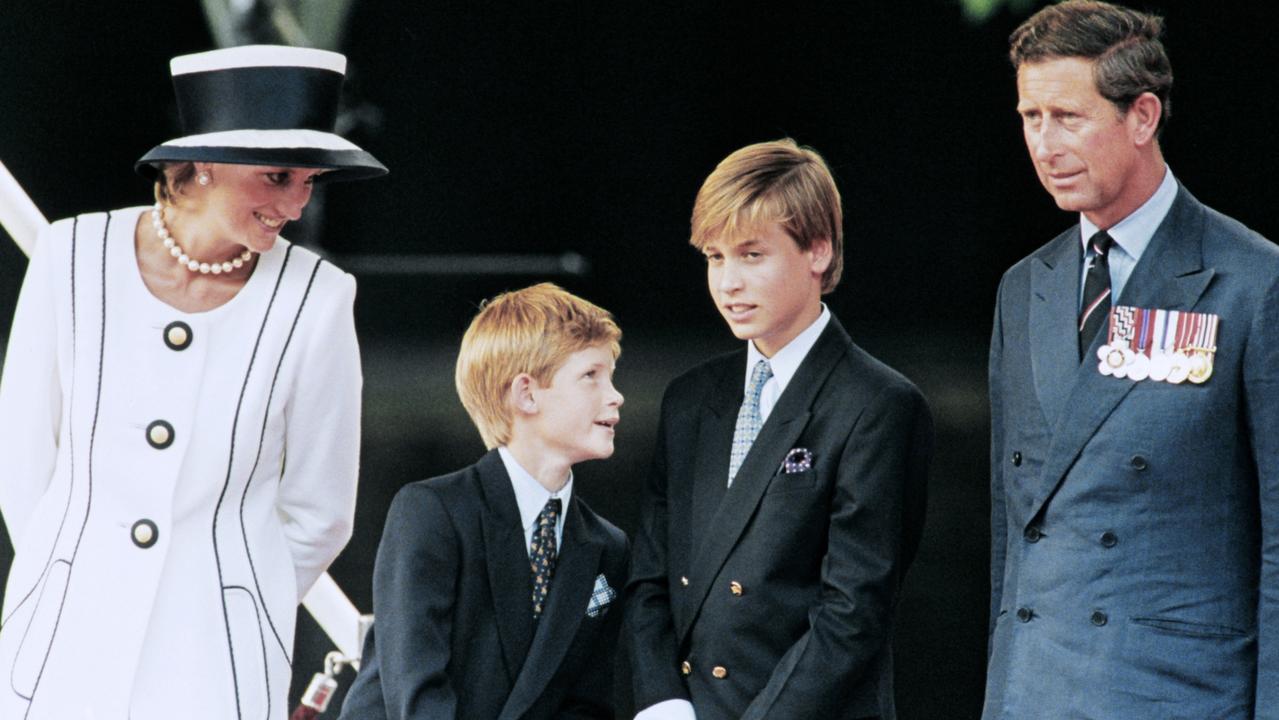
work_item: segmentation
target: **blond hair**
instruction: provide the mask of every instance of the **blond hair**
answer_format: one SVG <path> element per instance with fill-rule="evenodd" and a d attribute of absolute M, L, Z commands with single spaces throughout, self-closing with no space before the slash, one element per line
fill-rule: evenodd
<path fill-rule="evenodd" d="M 510 443 L 513 414 L 507 400 L 510 385 L 518 375 L 526 373 L 545 386 L 572 353 L 602 344 L 610 350 L 615 360 L 620 353 L 621 331 L 609 312 L 550 283 L 541 283 L 524 289 L 504 293 L 482 304 L 463 337 L 455 371 L 456 388 L 462 403 L 489 449 Z"/>
<path fill-rule="evenodd" d="M 726 157 L 706 179 L 698 193 L 692 213 L 690 243 L 699 250 L 717 238 L 731 238 L 769 222 L 777 222 L 795 241 L 800 249 L 806 251 L 816 242 L 827 239 L 831 242 L 831 262 L 822 277 L 822 294 L 833 291 L 842 275 L 843 216 L 840 196 L 828 166 L 816 151 L 787 138 L 745 146 Z"/>

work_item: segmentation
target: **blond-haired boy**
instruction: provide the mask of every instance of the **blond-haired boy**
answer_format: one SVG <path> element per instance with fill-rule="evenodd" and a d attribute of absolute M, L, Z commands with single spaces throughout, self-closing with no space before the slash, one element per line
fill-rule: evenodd
<path fill-rule="evenodd" d="M 490 451 L 474 465 L 451 474 L 406 485 L 391 504 L 374 570 L 375 629 L 365 642 L 363 667 L 344 704 L 342 717 L 350 720 L 428 718 L 612 718 L 612 659 L 619 623 L 618 594 L 627 573 L 628 542 L 624 533 L 593 512 L 573 491 L 572 464 L 611 456 L 622 396 L 611 383 L 621 332 L 608 312 L 547 282 L 497 297 L 482 307 L 464 336 L 456 368 L 457 392 Z"/>
<path fill-rule="evenodd" d="M 746 346 L 699 366 L 670 383 L 663 400 L 657 446 L 635 549 L 628 612 L 636 706 L 642 719 L 894 718 L 891 642 L 897 588 L 919 542 L 932 437 L 931 417 L 922 396 L 910 382 L 857 347 L 820 299 L 835 288 L 842 272 L 842 212 L 839 194 L 825 162 L 813 151 L 784 140 L 748 146 L 729 155 L 704 182 L 693 209 L 691 243 L 705 255 L 711 296 L 731 330 Z"/>

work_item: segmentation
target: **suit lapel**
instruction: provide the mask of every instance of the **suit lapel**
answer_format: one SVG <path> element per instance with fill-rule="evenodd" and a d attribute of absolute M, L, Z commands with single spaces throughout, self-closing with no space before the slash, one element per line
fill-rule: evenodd
<path fill-rule="evenodd" d="M 552 579 L 546 607 L 536 629 L 531 648 L 500 716 L 502 720 L 513 720 L 522 716 L 541 695 L 560 666 L 585 616 L 594 587 L 594 581 L 599 572 L 604 540 L 589 533 L 578 499 L 574 496 L 570 501 L 563 534 L 563 546 Z"/>
<path fill-rule="evenodd" d="M 1215 274 L 1213 269 L 1203 267 L 1202 246 L 1206 209 L 1185 189 L 1181 188 L 1168 216 L 1157 231 L 1142 259 L 1134 269 L 1117 304 L 1148 308 L 1190 310 L 1196 304 Z"/>
<path fill-rule="evenodd" d="M 846 352 L 850 340 L 834 316 L 809 352 L 773 409 L 743 462 L 736 477 L 703 532 L 701 543 L 693 547 L 693 561 L 690 568 L 689 611 L 678 615 L 676 628 L 681 640 L 685 638 L 716 576 L 751 519 L 766 489 L 786 455 L 807 425 L 812 405 L 830 373 Z M 722 484 L 727 481 L 727 466 L 714 480 Z M 725 445 L 724 453 L 726 459 L 729 445 Z M 731 443 L 731 423 L 728 435 Z"/>
<path fill-rule="evenodd" d="M 498 629 L 509 680 L 514 683 L 528 653 L 534 630 L 531 603 L 531 571 L 518 507 L 510 480 L 500 456 L 496 451 L 490 451 L 478 464 L 487 510 L 483 521 L 486 561 Z"/>
<path fill-rule="evenodd" d="M 1042 255 L 1038 255 L 1032 262 L 1031 290 L 1029 324 L 1032 369 L 1036 391 L 1046 422 L 1051 425 L 1057 420 L 1070 395 L 1070 388 L 1080 368 L 1077 354 L 1078 336 L 1077 322 L 1082 253 L 1078 226 L 1058 237 Z"/>
<path fill-rule="evenodd" d="M 1134 269 L 1116 305 L 1128 305 L 1146 308 L 1191 310 L 1207 288 L 1214 274 L 1212 268 L 1203 268 L 1202 245 L 1204 207 L 1183 188 Z M 1136 385 L 1134 381 L 1103 376 L 1097 370 L 1096 354 L 1091 351 L 1072 379 L 1068 396 L 1076 401 L 1065 406 L 1054 425 L 1052 439 L 1039 480 L 1041 486 L 1035 493 L 1036 502 L 1027 517 L 1032 520 L 1055 491 L 1087 443 L 1120 402 Z M 1093 343 L 1092 351 L 1105 341 L 1099 338 Z"/>
<path fill-rule="evenodd" d="M 718 380 L 702 410 L 698 429 L 697 456 L 694 463 L 692 511 L 688 530 L 690 534 L 690 547 L 697 548 L 705 538 L 705 531 L 718 508 L 725 494 L 732 441 L 737 415 L 743 396 L 745 351 L 733 355 L 730 361 L 724 364 L 725 370 Z"/>

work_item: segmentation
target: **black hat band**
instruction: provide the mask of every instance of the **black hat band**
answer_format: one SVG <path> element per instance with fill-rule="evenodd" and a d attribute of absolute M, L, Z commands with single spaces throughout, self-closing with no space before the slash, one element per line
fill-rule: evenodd
<path fill-rule="evenodd" d="M 331 133 L 334 129 L 343 79 L 342 74 L 322 69 L 306 67 L 247 67 L 174 75 L 173 81 L 184 134 L 197 135 L 238 129 L 308 129 Z"/>

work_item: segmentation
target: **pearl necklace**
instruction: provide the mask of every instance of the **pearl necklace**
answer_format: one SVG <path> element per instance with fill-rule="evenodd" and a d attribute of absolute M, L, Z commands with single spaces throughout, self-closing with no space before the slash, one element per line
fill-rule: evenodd
<path fill-rule="evenodd" d="M 153 227 L 171 256 L 175 258 L 179 265 L 186 267 L 189 271 L 204 274 L 213 274 L 230 273 L 234 269 L 239 269 L 252 258 L 253 252 L 247 249 L 233 260 L 219 263 L 211 263 L 203 262 L 190 258 L 172 237 L 163 219 L 163 207 L 161 203 L 157 202 L 151 211 Z"/>

